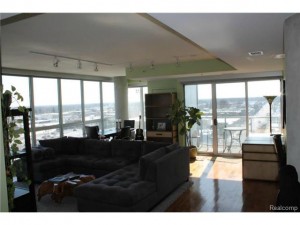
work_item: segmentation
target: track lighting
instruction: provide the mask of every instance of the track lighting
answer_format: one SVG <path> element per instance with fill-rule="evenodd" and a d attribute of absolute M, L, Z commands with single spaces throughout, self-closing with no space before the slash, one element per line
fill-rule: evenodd
<path fill-rule="evenodd" d="M 176 59 L 176 66 L 180 67 L 178 66 L 180 66 L 179 57 L 175 57 Z"/>
<path fill-rule="evenodd" d="M 133 71 L 133 67 L 131 62 L 129 66 L 129 71 L 132 72 Z"/>
<path fill-rule="evenodd" d="M 80 60 L 78 60 L 77 67 L 78 69 L 82 69 L 82 64 Z"/>
<path fill-rule="evenodd" d="M 54 57 L 53 66 L 57 68 L 58 66 L 59 61 L 56 56 Z"/>
<path fill-rule="evenodd" d="M 155 69 L 154 62 L 152 60 L 150 68 L 154 70 Z"/>
<path fill-rule="evenodd" d="M 31 51 L 30 52 L 30 53 L 35 54 L 41 55 L 54 57 L 53 61 L 53 65 L 54 67 L 58 67 L 59 63 L 61 62 L 58 58 L 70 60 L 74 60 L 77 61 L 77 67 L 78 69 L 82 69 L 82 62 L 91 63 L 95 65 L 94 70 L 95 72 L 99 71 L 98 66 L 99 65 L 103 65 L 110 66 L 114 65 L 112 64 L 102 62 L 90 61 L 91 60 L 80 59 L 72 57 L 57 55 L 50 54 L 46 53 Z"/>
<path fill-rule="evenodd" d="M 98 65 L 99 64 L 95 63 L 95 67 L 94 71 L 97 72 L 98 70 Z"/>

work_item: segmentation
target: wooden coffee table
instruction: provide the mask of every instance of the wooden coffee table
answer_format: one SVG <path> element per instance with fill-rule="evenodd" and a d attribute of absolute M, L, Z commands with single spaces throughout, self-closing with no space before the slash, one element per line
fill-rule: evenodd
<path fill-rule="evenodd" d="M 73 189 L 78 186 L 82 184 L 86 183 L 95 179 L 95 175 L 85 175 L 79 174 L 69 173 L 67 174 L 58 176 L 42 182 L 38 189 L 37 197 L 39 202 L 43 196 L 49 194 L 51 194 L 51 199 L 58 203 L 61 203 L 62 199 L 66 196 L 72 196 L 73 194 Z"/>

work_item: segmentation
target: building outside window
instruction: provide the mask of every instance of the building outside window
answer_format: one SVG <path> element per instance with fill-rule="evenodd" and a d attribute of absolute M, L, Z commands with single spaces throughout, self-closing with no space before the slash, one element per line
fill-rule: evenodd
<path fill-rule="evenodd" d="M 101 105 L 100 88 L 100 84 L 99 82 L 89 81 L 84 81 L 84 109 L 85 109 L 84 113 L 85 121 L 84 120 L 85 126 L 98 126 L 101 130 L 102 125 L 101 124 L 101 117 L 102 119 L 101 112 Z"/>
<path fill-rule="evenodd" d="M 100 132 L 103 134 L 111 133 L 115 132 L 116 128 L 115 109 L 115 100 L 114 87 L 114 83 L 106 82 L 102 82 L 103 103 L 103 131 Z"/>
<path fill-rule="evenodd" d="M 58 88 L 57 79 L 47 78 L 33 78 L 34 107 L 34 111 L 36 135 L 37 140 L 43 139 L 47 139 L 56 138 L 60 136 L 59 125 L 59 116 L 58 95 L 58 91 L 57 93 Z"/>
<path fill-rule="evenodd" d="M 61 82 L 62 103 L 62 107 L 63 129 L 63 135 L 66 136 L 81 137 L 83 136 L 82 121 L 82 117 L 81 96 L 81 92 L 80 81 L 78 80 L 68 80 L 62 79 Z"/>

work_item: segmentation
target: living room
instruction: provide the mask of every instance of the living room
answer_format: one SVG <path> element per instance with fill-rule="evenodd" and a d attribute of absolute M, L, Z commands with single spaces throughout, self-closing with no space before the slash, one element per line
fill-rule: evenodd
<path fill-rule="evenodd" d="M 12 83 L 24 97 L 24 105 L 32 108 L 31 137 L 32 145 L 36 145 L 38 140 L 69 136 L 83 137 L 85 133 L 84 126 L 99 124 L 102 136 L 116 128 L 116 121 L 135 118 L 138 128 L 138 118 L 130 113 L 138 110 L 138 115 L 142 115 L 141 128 L 146 131 L 143 95 L 147 93 L 177 92 L 178 98 L 186 101 L 186 85 L 200 85 L 215 82 L 212 86 L 218 83 L 266 81 L 274 80 L 279 82 L 284 76 L 284 58 L 276 59 L 264 56 L 247 56 L 242 60 L 237 55 L 227 58 L 221 51 L 226 51 L 224 46 L 217 46 L 219 36 L 211 32 L 215 30 L 225 29 L 224 24 L 217 27 L 212 26 L 223 21 L 232 22 L 232 29 L 239 29 L 243 35 L 240 40 L 250 34 L 246 32 L 257 27 L 258 22 L 264 28 L 273 28 L 269 35 L 260 39 L 261 45 L 248 47 L 247 51 L 256 51 L 263 50 L 267 56 L 283 54 L 283 31 L 284 21 L 293 15 L 292 13 L 264 14 L 216 14 L 194 15 L 117 13 L 107 14 L 45 14 L 16 15 L 1 20 L 1 37 L 2 81 L 6 90 Z M 199 160 L 208 165 L 212 164 L 224 166 L 218 159 L 218 150 L 211 150 L 210 154 L 199 155 Z M 210 21 L 211 27 L 203 26 L 203 37 L 196 32 L 191 34 L 184 25 L 189 23 L 191 27 L 200 26 L 200 20 L 204 25 L 206 21 Z M 299 170 L 298 151 L 291 149 L 288 155 L 288 162 Z M 275 43 L 276 49 L 260 48 L 263 44 L 267 45 L 271 38 Z M 228 160 L 234 165 L 241 164 L 239 155 Z M 287 109 L 287 122 L 292 119 L 288 115 L 296 109 L 296 105 Z M 105 30 L 94 27 L 97 21 L 103 21 Z M 244 21 L 244 30 L 232 21 Z M 206 173 L 203 167 L 202 171 L 195 169 L 194 174 Z M 127 40 L 125 45 L 119 42 L 120 36 Z M 121 50 L 116 53 L 111 53 L 112 46 Z M 231 34 L 226 37 L 225 31 L 221 38 L 227 41 Z M 182 136 L 179 140 L 180 145 L 184 145 L 185 141 Z M 205 149 L 214 147 L 206 141 Z M 108 48 L 99 44 L 101 38 Z M 287 89 L 291 83 L 287 82 L 286 91 L 298 89 Z M 227 48 L 232 47 L 233 43 L 227 42 Z M 96 104 L 96 113 L 90 114 Z M 290 126 L 291 131 L 296 130 L 296 126 Z M 295 137 L 291 143 L 298 145 Z M 87 42 L 87 47 L 78 43 Z M 238 40 L 234 40 L 235 45 L 239 46 Z M 241 166 L 240 173 L 237 179 L 241 179 Z M 100 34 L 107 33 L 107 37 Z M 206 40 L 204 36 L 211 36 Z M 279 85 L 278 95 L 281 90 Z M 245 62 L 249 63 L 242 67 Z"/>

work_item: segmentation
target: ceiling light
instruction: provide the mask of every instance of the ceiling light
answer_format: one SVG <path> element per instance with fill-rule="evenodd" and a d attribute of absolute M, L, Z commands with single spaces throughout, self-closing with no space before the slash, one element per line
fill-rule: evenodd
<path fill-rule="evenodd" d="M 98 71 L 98 65 L 104 65 L 111 66 L 114 64 L 110 64 L 102 62 L 98 62 L 84 59 L 80 59 L 73 57 L 58 55 L 57 54 L 53 55 L 54 54 L 44 53 L 40 52 L 30 51 L 30 53 L 35 54 L 46 56 L 54 57 L 53 58 L 53 65 L 54 67 L 58 67 L 60 60 L 57 58 L 60 58 L 68 60 L 72 60 L 77 61 L 77 67 L 78 69 L 82 69 L 82 62 L 90 63 L 94 65 L 95 65 L 94 70 L 97 71 Z"/>
<path fill-rule="evenodd" d="M 251 51 L 253 52 L 249 52 L 247 53 L 251 56 L 262 56 L 263 55 L 263 51 Z"/>
<path fill-rule="evenodd" d="M 53 65 L 54 67 L 58 67 L 59 60 L 58 60 L 56 56 L 54 58 Z"/>
<path fill-rule="evenodd" d="M 129 66 L 129 71 L 132 72 L 133 71 L 133 67 L 131 62 Z"/>
<path fill-rule="evenodd" d="M 99 64 L 95 63 L 95 67 L 94 71 L 97 72 L 98 70 L 98 65 Z"/>
<path fill-rule="evenodd" d="M 176 65 L 179 67 L 180 66 L 179 57 L 175 57 L 176 59 Z"/>
<path fill-rule="evenodd" d="M 150 68 L 154 70 L 155 69 L 154 62 L 152 60 Z"/>
<path fill-rule="evenodd" d="M 82 64 L 80 60 L 78 60 L 77 67 L 79 69 L 83 68 L 82 67 Z"/>

